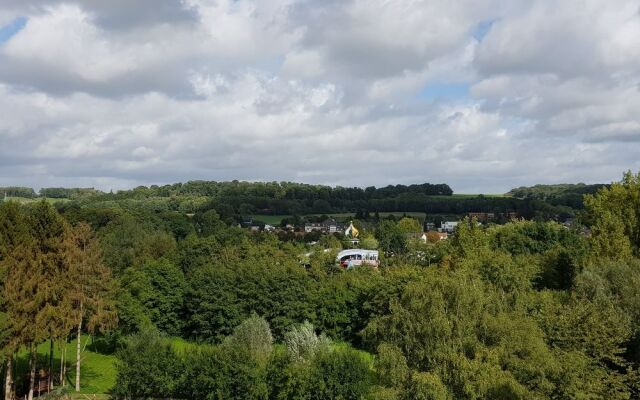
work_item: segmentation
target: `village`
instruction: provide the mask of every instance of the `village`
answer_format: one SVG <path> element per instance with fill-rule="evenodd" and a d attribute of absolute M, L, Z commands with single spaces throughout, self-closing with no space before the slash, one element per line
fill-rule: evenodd
<path fill-rule="evenodd" d="M 379 222 L 380 218 L 348 219 L 324 215 L 290 219 L 283 218 L 280 224 L 268 224 L 246 216 L 238 226 L 245 228 L 253 232 L 265 232 L 275 234 L 282 240 L 294 240 L 305 243 L 312 249 L 321 242 L 326 243 L 332 239 L 335 247 L 339 246 L 335 260 L 336 265 L 344 269 L 349 269 L 365 265 L 377 269 L 380 265 L 380 247 L 374 233 Z M 471 212 L 461 218 L 455 219 L 444 219 L 440 217 L 419 219 L 414 216 L 403 215 L 397 218 L 392 215 L 387 216 L 387 219 L 409 227 L 401 232 L 403 240 L 407 243 L 415 243 L 425 245 L 433 245 L 441 241 L 448 240 L 455 232 L 462 219 L 473 221 L 480 226 L 515 220 L 519 217 L 516 212 L 502 213 Z M 311 250 L 302 256 L 301 265 L 309 266 L 308 259 L 317 250 Z M 417 258 L 428 258 L 423 250 L 415 249 Z M 332 248 L 324 248 L 324 253 L 329 252 Z"/>

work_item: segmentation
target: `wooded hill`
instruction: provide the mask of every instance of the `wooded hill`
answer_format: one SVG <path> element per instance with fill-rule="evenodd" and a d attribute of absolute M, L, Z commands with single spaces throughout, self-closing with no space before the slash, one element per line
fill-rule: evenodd
<path fill-rule="evenodd" d="M 86 188 L 42 188 L 39 197 L 70 200 L 68 207 L 121 208 L 131 209 L 136 208 L 151 210 L 156 212 L 173 211 L 192 213 L 214 209 L 225 219 L 234 218 L 239 221 L 243 215 L 293 215 L 392 212 L 421 212 L 425 213 L 463 216 L 468 213 L 479 212 L 502 214 L 513 212 L 524 218 L 552 219 L 563 220 L 575 216 L 576 211 L 583 208 L 582 195 L 595 192 L 601 185 L 561 185 L 514 189 L 506 195 L 456 195 L 447 184 L 390 185 L 385 187 L 350 188 L 283 182 L 238 182 L 191 181 L 186 183 L 149 187 L 141 186 L 134 189 L 108 193 Z M 31 199 L 38 197 L 32 188 L 0 188 L 0 194 L 4 192 L 10 196 Z"/>

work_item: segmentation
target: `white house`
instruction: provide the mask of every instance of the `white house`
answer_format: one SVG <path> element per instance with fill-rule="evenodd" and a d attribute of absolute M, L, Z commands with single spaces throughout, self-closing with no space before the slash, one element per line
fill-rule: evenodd
<path fill-rule="evenodd" d="M 459 222 L 455 221 L 445 221 L 447 222 L 443 222 L 441 226 L 441 229 L 443 232 L 452 233 L 454 232 Z"/>

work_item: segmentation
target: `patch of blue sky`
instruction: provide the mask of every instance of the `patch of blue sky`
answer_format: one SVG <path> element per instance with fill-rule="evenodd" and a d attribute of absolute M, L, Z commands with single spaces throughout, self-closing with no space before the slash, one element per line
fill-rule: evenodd
<path fill-rule="evenodd" d="M 491 29 L 495 21 L 496 20 L 487 20 L 479 23 L 476 27 L 472 32 L 472 36 L 479 42 L 481 42 Z"/>
<path fill-rule="evenodd" d="M 23 29 L 27 22 L 27 17 L 17 17 L 9 23 L 1 27 L 0 28 L 0 45 L 7 41 L 21 30 Z"/>
<path fill-rule="evenodd" d="M 470 84 L 466 82 L 459 82 L 455 83 L 449 82 L 433 82 L 428 84 L 418 93 L 418 97 L 424 99 L 440 99 L 461 100 L 468 99 L 469 97 Z"/>

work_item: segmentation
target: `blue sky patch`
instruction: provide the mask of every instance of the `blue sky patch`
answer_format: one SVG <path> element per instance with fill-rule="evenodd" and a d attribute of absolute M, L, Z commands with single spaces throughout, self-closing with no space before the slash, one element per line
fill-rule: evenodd
<path fill-rule="evenodd" d="M 470 83 L 458 83 L 438 82 L 434 82 L 425 86 L 420 92 L 418 96 L 421 98 L 430 99 L 440 99 L 444 98 L 453 99 L 469 98 Z"/>
<path fill-rule="evenodd" d="M 472 36 L 479 42 L 481 42 L 491 29 L 495 21 L 496 20 L 486 20 L 488 21 L 483 21 L 478 24 L 472 33 Z"/>
<path fill-rule="evenodd" d="M 7 41 L 22 29 L 26 26 L 27 18 L 25 17 L 17 17 L 12 21 L 4 26 L 0 27 L 0 44 L 1 44 Z"/>

